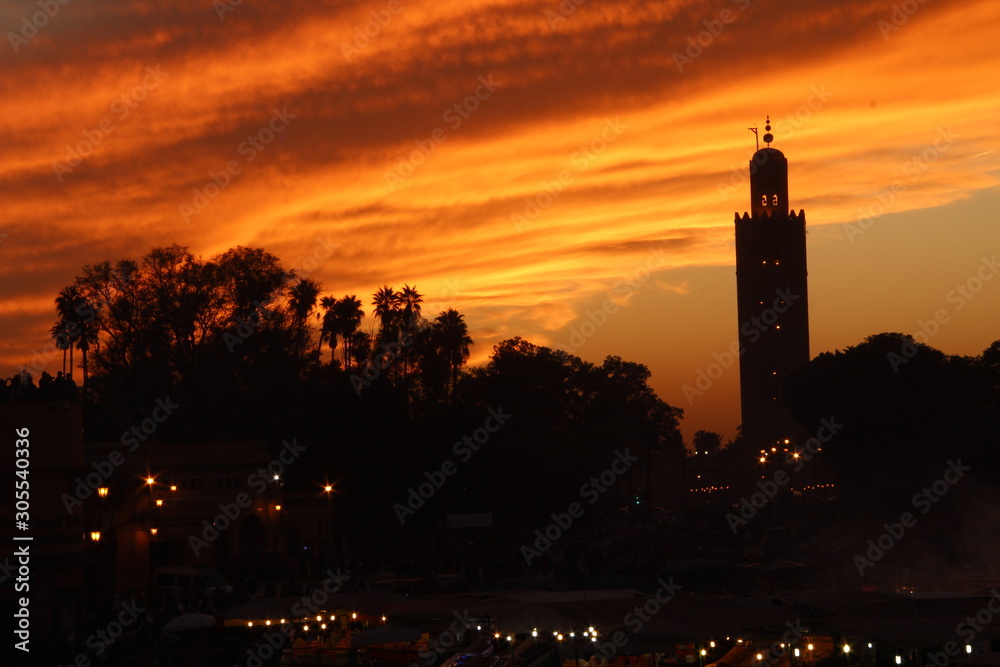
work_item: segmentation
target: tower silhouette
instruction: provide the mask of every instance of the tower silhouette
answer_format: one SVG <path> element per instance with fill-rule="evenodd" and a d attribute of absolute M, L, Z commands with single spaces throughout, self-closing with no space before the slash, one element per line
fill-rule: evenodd
<path fill-rule="evenodd" d="M 805 216 L 801 209 L 798 214 L 788 208 L 788 159 L 778 150 L 770 147 L 773 138 L 768 118 L 763 139 L 768 145 L 757 150 L 750 161 L 750 212 L 735 216 L 738 315 L 739 323 L 742 437 L 747 446 L 757 449 L 784 448 L 786 439 L 799 445 L 802 432 L 784 403 L 784 381 L 793 370 L 809 361 L 809 340 Z"/>

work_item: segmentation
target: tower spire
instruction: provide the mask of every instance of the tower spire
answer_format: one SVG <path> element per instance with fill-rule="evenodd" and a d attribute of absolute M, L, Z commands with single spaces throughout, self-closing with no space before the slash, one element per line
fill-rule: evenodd
<path fill-rule="evenodd" d="M 769 117 L 769 113 L 766 117 L 766 123 L 765 127 L 766 133 L 763 137 L 763 139 L 767 144 L 769 148 L 769 145 L 774 139 L 773 135 L 770 133 L 771 127 Z"/>

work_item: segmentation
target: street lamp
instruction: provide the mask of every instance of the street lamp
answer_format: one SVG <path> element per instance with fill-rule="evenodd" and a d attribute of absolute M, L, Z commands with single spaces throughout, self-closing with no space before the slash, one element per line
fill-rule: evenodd
<path fill-rule="evenodd" d="M 100 487 L 97 489 L 99 497 L 103 498 L 107 497 L 109 492 L 109 488 L 107 487 Z"/>

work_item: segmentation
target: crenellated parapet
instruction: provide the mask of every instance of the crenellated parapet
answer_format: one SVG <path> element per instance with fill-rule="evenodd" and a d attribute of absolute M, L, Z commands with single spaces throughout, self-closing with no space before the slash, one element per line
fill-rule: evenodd
<path fill-rule="evenodd" d="M 785 220 L 805 223 L 805 214 L 803 208 L 797 213 L 793 210 L 786 214 L 753 211 L 752 213 L 743 212 L 742 217 L 739 212 L 736 212 L 734 222 L 738 223 L 742 222 L 757 221 L 781 221 Z"/>

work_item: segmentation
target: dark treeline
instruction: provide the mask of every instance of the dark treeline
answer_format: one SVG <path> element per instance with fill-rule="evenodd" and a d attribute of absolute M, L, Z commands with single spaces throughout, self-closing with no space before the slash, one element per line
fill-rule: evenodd
<path fill-rule="evenodd" d="M 274 446 L 294 437 L 308 449 L 289 471 L 287 490 L 308 490 L 329 479 L 350 505 L 351 521 L 365 526 L 400 525 L 398 505 L 448 459 L 460 468 L 427 504 L 436 509 L 404 514 L 405 526 L 425 527 L 441 520 L 444 512 L 491 512 L 528 521 L 564 507 L 583 481 L 611 465 L 618 449 L 640 456 L 652 451 L 684 451 L 678 427 L 682 412 L 659 399 L 648 385 L 648 368 L 611 356 L 599 365 L 515 338 L 498 344 L 485 367 L 466 369 L 472 342 L 461 312 L 422 313 L 422 297 L 415 287 L 381 288 L 372 297 L 369 319 L 358 296 L 323 296 L 323 286 L 284 269 L 277 258 L 263 250 L 238 247 L 205 261 L 174 245 L 152 250 L 141 261 L 123 260 L 91 265 L 55 299 L 59 318 L 50 333 L 67 354 L 75 353 L 83 375 L 86 439 L 116 442 L 131 425 L 140 423 L 166 397 L 179 408 L 149 437 L 157 443 L 267 440 Z"/>
<path fill-rule="evenodd" d="M 612 355 L 599 364 L 514 337 L 497 345 L 484 366 L 467 368 L 472 342 L 461 312 L 423 313 L 423 298 L 414 286 L 380 288 L 366 303 L 356 295 L 332 296 L 317 281 L 297 276 L 264 250 L 237 247 L 207 261 L 174 246 L 154 249 L 140 261 L 122 260 L 88 266 L 56 299 L 58 319 L 50 334 L 81 373 L 87 440 L 114 441 L 167 398 L 179 407 L 150 437 L 157 447 L 183 442 L 212 442 L 266 440 L 276 448 L 293 437 L 308 449 L 287 473 L 286 490 L 308 492 L 329 481 L 344 505 L 345 529 L 357 539 L 398 541 L 400 529 L 418 537 L 442 527 L 446 513 L 493 512 L 498 534 L 519 545 L 580 495 L 581 484 L 604 469 L 625 449 L 641 460 L 653 451 L 675 456 L 682 471 L 684 450 L 678 426 L 684 412 L 659 399 L 649 386 L 648 368 Z M 822 506 L 824 522 L 811 521 L 818 507 L 792 494 L 739 534 L 732 534 L 726 518 L 740 498 L 684 500 L 680 520 L 658 544 L 669 544 L 676 556 L 744 558 L 775 521 L 789 527 L 781 551 L 800 549 L 851 570 L 853 556 L 906 510 L 921 518 L 905 545 L 888 556 L 902 567 L 984 564 L 983 509 L 1000 500 L 995 480 L 1000 468 L 1000 340 L 977 357 L 948 356 L 903 334 L 880 334 L 846 350 L 821 354 L 789 378 L 785 396 L 797 419 L 813 434 L 825 419 L 843 425 L 822 451 L 837 480 L 836 502 Z M 744 475 L 755 470 L 757 446 L 737 440 L 724 446 L 720 435 L 699 430 L 693 443 L 701 455 L 733 460 L 730 469 Z M 600 537 L 599 525 L 613 526 L 623 506 L 635 504 L 613 490 L 581 521 L 578 536 Z M 925 519 L 914 496 L 931 487 L 959 459 L 969 470 L 937 500 Z M 446 463 L 455 466 L 429 500 L 410 504 L 411 491 L 441 473 Z M 631 480 L 640 501 L 656 479 Z"/>
<path fill-rule="evenodd" d="M 868 540 L 876 541 L 907 512 L 915 524 L 900 538 L 883 538 L 883 544 L 894 543 L 877 567 L 863 567 L 866 578 L 895 577 L 900 580 L 917 571 L 939 574 L 947 567 L 964 567 L 969 572 L 987 573 L 995 567 L 1000 521 L 993 510 L 1000 499 L 1000 340 L 993 343 L 978 357 L 949 356 L 905 334 L 883 333 L 842 351 L 821 354 L 787 380 L 788 402 L 797 420 L 815 432 L 824 418 L 842 426 L 823 451 L 838 480 L 837 516 L 826 524 L 826 540 L 833 553 L 849 552 L 839 562 L 846 567 L 846 577 L 856 577 L 859 561 L 851 561 L 852 554 L 867 558 Z"/>

